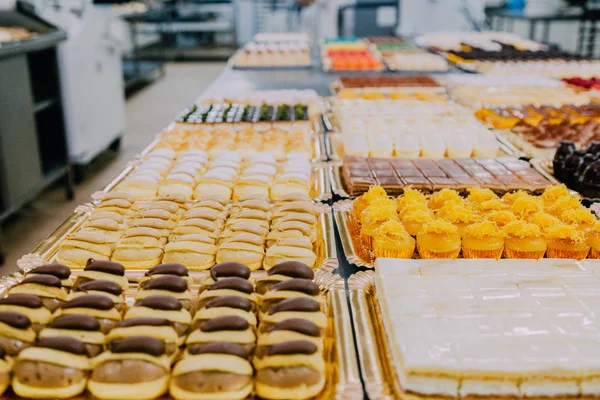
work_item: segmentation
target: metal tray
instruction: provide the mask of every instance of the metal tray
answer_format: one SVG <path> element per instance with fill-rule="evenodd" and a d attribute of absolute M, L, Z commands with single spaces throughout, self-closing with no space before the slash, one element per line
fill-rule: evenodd
<path fill-rule="evenodd" d="M 342 200 L 334 203 L 333 208 L 334 217 L 339 234 L 344 254 L 349 263 L 361 267 L 367 267 L 372 268 L 374 261 L 370 252 L 364 250 L 363 247 L 354 239 L 358 236 L 352 232 L 357 233 L 358 225 L 353 220 L 352 214 L 353 200 Z"/>

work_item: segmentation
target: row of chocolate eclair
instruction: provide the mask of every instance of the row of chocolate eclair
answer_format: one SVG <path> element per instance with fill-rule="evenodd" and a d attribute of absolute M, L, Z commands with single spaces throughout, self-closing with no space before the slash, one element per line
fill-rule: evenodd
<path fill-rule="evenodd" d="M 120 326 L 109 333 L 108 337 L 111 348 L 114 343 L 134 334 L 150 332 L 154 331 L 161 339 L 165 347 L 165 352 L 169 360 L 175 359 L 176 354 L 177 344 L 181 344 L 181 335 L 178 335 L 172 326 L 179 329 L 187 330 L 186 325 L 187 319 L 180 316 L 187 314 L 183 310 L 181 302 L 174 298 L 159 296 L 150 296 L 140 301 L 138 305 L 133 307 L 131 311 L 136 310 L 142 312 L 140 313 L 125 316 L 126 320 Z M 204 345 L 208 335 L 211 342 L 220 338 L 228 333 L 239 334 L 238 330 L 243 329 L 242 336 L 249 333 L 248 320 L 253 321 L 248 317 L 244 323 L 244 318 L 234 315 L 224 315 L 220 317 L 214 317 L 219 314 L 219 310 L 232 309 L 239 311 L 243 310 L 246 311 L 250 310 L 252 306 L 248 299 L 244 299 L 240 296 L 214 296 L 215 298 L 205 304 L 207 310 L 213 309 L 211 319 L 195 321 L 196 335 L 190 335 L 187 340 L 188 348 L 192 354 L 193 349 Z M 93 354 L 98 352 L 103 345 L 98 344 L 98 338 L 101 334 L 101 330 L 100 323 L 93 317 L 75 313 L 73 314 L 60 316 L 50 323 L 49 327 L 44 330 L 40 333 L 41 340 L 57 335 L 75 336 L 83 340 L 88 354 Z M 230 270 L 236 266 L 229 263 L 229 265 L 222 265 L 223 268 L 216 268 L 209 280 L 217 278 L 217 283 L 222 283 L 215 288 L 209 287 L 208 291 L 214 290 L 214 293 L 224 290 L 229 291 L 239 289 L 238 294 L 251 295 L 254 293 L 249 293 L 248 285 L 243 284 L 240 277 L 225 278 L 219 279 L 219 270 L 224 271 Z M 259 291 L 263 292 L 269 285 L 278 281 L 288 281 L 283 287 L 289 289 L 294 287 L 294 280 L 297 287 L 297 280 L 290 277 L 294 275 L 293 263 L 288 263 L 278 268 L 274 269 L 270 277 L 261 280 L 260 284 L 258 285 Z M 292 299 L 285 304 L 280 304 L 279 308 L 273 307 L 273 313 L 278 315 L 280 320 L 284 313 L 294 312 L 294 308 L 303 315 L 307 310 L 307 305 Z M 261 325 L 261 329 L 270 330 L 268 329 L 279 330 L 276 326 L 280 325 L 283 330 L 290 329 L 296 326 L 297 330 L 307 332 L 307 321 L 302 322 L 297 326 L 293 323 L 289 325 L 291 321 L 283 320 L 281 325 L 276 318 L 271 318 L 271 321 Z M 17 328 L 19 325 L 16 320 L 20 321 L 21 327 L 31 336 L 31 332 L 24 322 L 27 317 L 10 319 L 11 315 L 4 315 L 11 313 L 0 314 L 3 319 L 5 324 L 12 328 Z M 234 346 L 230 345 L 224 346 L 229 349 L 235 347 L 239 350 L 240 346 L 244 347 L 244 345 L 234 342 Z M 95 310 L 93 304 L 87 304 L 92 307 L 90 310 L 80 310 L 98 315 Z M 166 272 L 169 266 L 161 266 L 161 268 L 157 268 L 157 272 Z M 281 345 L 289 351 L 289 347 L 294 348 L 294 343 Z M 10 295 L 11 301 L 15 303 L 19 295 Z M 91 268 L 91 272 L 100 272 L 98 266 Z M 158 317 L 161 316 L 170 317 L 170 320 L 162 317 L 162 322 L 153 317 Z M 272 398 L 286 398 L 287 394 L 277 397 L 276 392 Z M 29 300 L 29 307 L 34 305 L 30 295 Z M 303 273 L 312 275 L 312 271 L 309 269 Z M 26 300 L 26 295 L 21 295 L 21 301 Z M 325 323 L 323 319 L 318 319 L 324 327 Z M 306 291 L 306 285 L 301 285 L 302 290 Z M 316 331 L 322 333 L 322 328 L 316 328 Z M 190 382 L 189 379 L 182 378 L 184 382 Z M 41 301 L 37 299 L 39 303 L 36 305 L 41 307 Z M 184 367 L 179 367 L 178 372 L 182 371 Z M 177 398 L 190 398 L 184 395 Z M 146 315 L 146 317 L 138 317 L 135 315 Z M 299 351 L 306 351 L 306 342 L 305 347 Z M 18 340 L 14 334 L 12 340 Z M 97 327 L 92 329 L 94 322 Z M 117 398 L 123 398 L 121 393 Z M 105 273 L 109 269 L 103 268 Z M 21 335 L 22 339 L 28 335 Z M 246 345 L 253 346 L 252 342 Z M 313 307 L 313 312 L 318 311 Z M 249 270 L 246 275 L 249 276 Z M 27 286 L 32 283 L 26 283 Z M 77 290 L 77 284 L 74 289 Z M 91 300 L 88 296 L 88 302 Z M 313 328 L 316 326 L 309 325 Z M 21 307 L 25 306 L 21 303 Z M 217 313 L 213 313 L 216 309 Z M 273 351 L 277 352 L 277 348 Z M 127 387 L 131 388 L 131 384 Z M 216 332 L 212 334 L 209 332 Z"/>

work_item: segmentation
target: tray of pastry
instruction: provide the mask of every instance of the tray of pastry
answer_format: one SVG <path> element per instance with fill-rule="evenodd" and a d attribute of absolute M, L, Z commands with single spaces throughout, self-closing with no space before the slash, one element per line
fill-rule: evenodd
<path fill-rule="evenodd" d="M 563 185 L 550 186 L 539 196 L 528 194 L 523 191 L 508 193 L 501 197 L 489 189 L 473 188 L 467 190 L 468 194 L 447 189 L 428 195 L 414 189 L 406 189 L 403 194 L 394 199 L 381 186 L 374 186 L 356 200 L 344 200 L 333 203 L 334 215 L 346 259 L 354 265 L 372 267 L 377 258 L 423 259 L 438 258 L 453 259 L 460 258 L 501 259 L 525 258 L 536 259 L 544 258 L 593 259 L 597 258 L 595 238 L 600 231 L 600 223 L 593 212 L 582 204 L 580 197 Z"/>
<path fill-rule="evenodd" d="M 78 207 L 72 215 L 29 254 L 19 259 L 18 266 L 23 269 L 46 262 L 57 261 L 75 270 L 84 268 L 88 259 L 117 261 L 126 266 L 128 277 L 139 277 L 150 268 L 162 262 L 180 262 L 193 271 L 207 270 L 217 263 L 243 259 L 253 270 L 268 269 L 273 265 L 285 260 L 299 260 L 316 269 L 333 270 L 338 266 L 333 227 L 333 219 L 330 206 L 293 193 L 273 203 L 259 196 L 248 196 L 232 203 L 216 195 L 189 202 L 166 198 L 149 201 L 136 201 L 128 194 L 116 192 L 94 194 L 95 202 Z"/>
<path fill-rule="evenodd" d="M 547 259 L 535 261 L 531 260 L 395 260 L 383 259 L 378 262 L 376 271 L 361 272 L 349 278 L 350 301 L 358 349 L 359 360 L 368 398 L 413 399 L 449 398 L 597 398 L 594 370 L 598 367 L 598 348 L 594 334 L 596 324 L 593 316 L 597 301 L 595 294 L 600 286 L 597 263 Z"/>
<path fill-rule="evenodd" d="M 443 189 L 451 189 L 463 192 L 472 187 L 489 188 L 499 195 L 518 190 L 540 194 L 545 188 L 553 183 L 535 169 L 527 162 L 514 157 L 480 158 L 442 159 L 407 159 L 346 156 L 341 164 L 330 169 L 332 175 L 330 179 L 333 193 L 346 198 L 354 198 L 366 192 L 372 185 L 380 185 L 391 195 L 397 196 L 403 193 L 406 188 L 415 188 L 427 193 L 437 192 Z"/>
<path fill-rule="evenodd" d="M 410 76 L 397 76 L 393 75 L 375 76 L 368 76 L 347 76 L 341 77 L 331 84 L 331 92 L 335 95 L 345 90 L 354 89 L 357 93 L 372 92 L 374 91 L 389 94 L 396 93 L 399 98 L 402 92 L 426 92 L 445 93 L 446 89 L 434 78 L 426 75 Z"/>
<path fill-rule="evenodd" d="M 343 278 L 326 271 L 315 271 L 300 262 L 283 262 L 268 271 L 251 271 L 245 264 L 226 262 L 192 277 L 182 264 L 162 264 L 150 270 L 139 283 L 128 281 L 123 265 L 115 262 L 89 260 L 84 271 L 73 271 L 61 264 L 40 265 L 24 273 L 16 273 L 0 280 L 0 322 L 3 347 L 0 353 L 0 391 L 5 399 L 30 398 L 81 399 L 190 399 L 205 398 L 248 399 L 307 399 L 362 398 L 363 394 L 358 372 Z"/>

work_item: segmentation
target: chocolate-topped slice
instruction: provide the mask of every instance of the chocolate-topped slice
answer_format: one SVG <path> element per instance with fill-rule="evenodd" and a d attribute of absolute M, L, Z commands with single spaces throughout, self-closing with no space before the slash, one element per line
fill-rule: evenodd
<path fill-rule="evenodd" d="M 315 312 L 320 311 L 320 304 L 316 301 L 309 298 L 300 297 L 296 298 L 292 298 L 280 301 L 280 302 L 274 305 L 269 309 L 268 313 L 272 315 L 281 312 L 293 311 L 300 312 Z"/>
<path fill-rule="evenodd" d="M 252 353 L 244 346 L 240 344 L 228 342 L 212 342 L 201 345 L 192 346 L 189 350 L 190 355 L 207 354 L 228 354 L 237 356 L 246 359 L 250 357 Z"/>
<path fill-rule="evenodd" d="M 308 295 L 314 296 L 320 293 L 319 287 L 312 280 L 297 278 L 292 278 L 292 279 L 281 282 L 274 285 L 270 288 L 270 291 L 291 291 L 304 293 Z"/>
<path fill-rule="evenodd" d="M 0 359 L 5 359 L 7 353 L 6 352 L 5 348 L 2 346 L 0 346 Z"/>
<path fill-rule="evenodd" d="M 14 328 L 19 329 L 26 329 L 31 326 L 31 322 L 29 318 L 25 315 L 21 313 L 15 312 L 11 312 L 5 311 L 7 312 L 0 312 L 0 322 L 4 323 Z"/>
<path fill-rule="evenodd" d="M 171 322 L 168 320 L 163 318 L 141 317 L 137 317 L 139 318 L 134 318 L 122 321 L 119 326 L 122 327 L 145 326 L 171 326 Z"/>
<path fill-rule="evenodd" d="M 166 263 L 157 265 L 146 272 L 145 276 L 160 275 L 172 275 L 180 277 L 188 277 L 189 273 L 188 269 L 184 265 L 176 263 Z"/>
<path fill-rule="evenodd" d="M 310 267 L 303 263 L 298 261 L 285 261 L 274 266 L 266 272 L 269 276 L 274 275 L 281 275 L 293 278 L 299 278 L 313 280 L 314 278 L 314 271 Z"/>
<path fill-rule="evenodd" d="M 248 266 L 237 262 L 225 262 L 214 265 L 211 269 L 210 273 L 213 280 L 216 281 L 220 278 L 235 277 L 246 279 L 249 279 L 251 271 Z"/>
<path fill-rule="evenodd" d="M 111 342 L 110 350 L 114 353 L 143 353 L 158 357 L 166 353 L 165 343 L 162 340 L 148 336 L 134 336 L 130 337 L 124 338 L 115 342 Z"/>
<path fill-rule="evenodd" d="M 147 307 L 152 309 L 161 310 L 174 311 L 178 311 L 182 309 L 182 305 L 180 301 L 175 298 L 170 296 L 156 295 L 152 295 L 145 298 L 136 301 L 135 306 Z"/>
<path fill-rule="evenodd" d="M 304 319 L 296 318 L 288 319 L 281 322 L 275 324 L 267 328 L 267 332 L 280 331 L 291 331 L 314 337 L 318 337 L 322 334 L 318 326 L 312 322 Z"/>
<path fill-rule="evenodd" d="M 77 287 L 76 291 L 81 291 L 85 292 L 90 291 L 97 291 L 104 292 L 118 296 L 122 294 L 123 290 L 119 284 L 115 282 L 106 280 L 93 280 L 80 285 Z"/>
<path fill-rule="evenodd" d="M 44 286 L 61 288 L 62 286 L 60 279 L 52 275 L 39 274 L 35 274 L 29 276 L 20 283 L 21 285 L 28 284 L 38 284 Z"/>
<path fill-rule="evenodd" d="M 78 355 L 87 355 L 87 350 L 84 344 L 80 341 L 71 337 L 57 336 L 55 337 L 49 337 L 41 339 L 39 341 L 36 345 L 36 347 L 50 348 L 51 349 L 62 351 Z"/>
<path fill-rule="evenodd" d="M 11 294 L 4 298 L 0 299 L 0 305 L 9 305 L 20 306 L 33 309 L 39 308 L 43 307 L 43 302 L 38 296 L 26 294 Z"/>
<path fill-rule="evenodd" d="M 188 287 L 187 281 L 182 278 L 178 276 L 170 275 L 163 275 L 150 280 L 143 282 L 141 286 L 143 290 L 163 290 L 171 292 L 181 293 L 186 291 Z"/>
<path fill-rule="evenodd" d="M 218 317 L 202 322 L 199 327 L 201 331 L 205 332 L 224 331 L 231 331 L 229 330 L 239 331 L 246 330 L 250 326 L 248 322 L 244 319 L 240 317 L 236 316 L 221 316 L 223 317 Z"/>
<path fill-rule="evenodd" d="M 53 320 L 48 326 L 48 327 L 56 329 L 74 330 L 89 331 L 100 331 L 100 324 L 97 319 L 91 316 L 82 314 L 68 314 L 66 315 L 62 315 Z"/>
<path fill-rule="evenodd" d="M 107 310 L 112 309 L 114 305 L 113 301 L 109 298 L 105 296 L 101 295 L 84 295 L 75 298 L 63 304 L 62 307 L 63 309 L 76 308 L 88 308 L 102 310 Z"/>
<path fill-rule="evenodd" d="M 265 354 L 269 356 L 280 355 L 306 354 L 308 355 L 316 353 L 318 350 L 318 346 L 311 342 L 302 340 L 297 340 L 295 341 L 290 341 L 279 343 L 269 346 L 265 347 Z"/>
<path fill-rule="evenodd" d="M 51 275 L 56 277 L 62 280 L 70 278 L 71 272 L 70 268 L 62 264 L 57 263 L 53 263 L 34 268 L 27 273 L 32 274 L 40 274 Z"/>
<path fill-rule="evenodd" d="M 244 311 L 248 311 L 252 310 L 252 302 L 244 297 L 236 296 L 221 296 L 207 302 L 204 306 L 206 308 L 212 308 L 225 307 L 244 310 Z"/>
<path fill-rule="evenodd" d="M 102 260 L 96 261 L 92 259 L 89 259 L 84 270 L 89 271 L 96 271 L 118 276 L 125 276 L 125 269 L 123 265 L 117 262 L 112 261 Z"/>
<path fill-rule="evenodd" d="M 235 277 L 229 277 L 218 280 L 213 284 L 208 287 L 208 290 L 212 290 L 229 289 L 241 292 L 248 294 L 252 294 L 254 292 L 254 288 L 252 284 L 247 280 L 243 278 Z"/>

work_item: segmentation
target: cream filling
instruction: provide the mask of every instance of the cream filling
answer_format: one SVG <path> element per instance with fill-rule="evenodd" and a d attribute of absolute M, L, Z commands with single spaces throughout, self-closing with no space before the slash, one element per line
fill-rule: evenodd
<path fill-rule="evenodd" d="M 579 396 L 579 387 L 576 380 L 536 380 L 529 382 L 525 381 L 521 383 L 520 388 L 523 396 L 532 397 L 539 397 L 548 396 L 553 397 L 566 395 L 573 396 Z"/>
<path fill-rule="evenodd" d="M 405 371 L 400 367 L 397 371 L 401 386 L 406 391 L 428 395 L 441 395 L 451 397 L 458 397 L 459 387 L 459 383 L 456 379 L 444 377 L 434 377 L 414 375 L 406 375 Z"/>
<path fill-rule="evenodd" d="M 600 378 L 593 378 L 595 379 L 583 380 L 580 385 L 581 389 L 581 392 L 583 396 L 600 396 Z"/>
<path fill-rule="evenodd" d="M 506 396 L 514 396 L 519 397 L 521 396 L 519 388 L 516 382 L 512 382 L 507 380 L 488 380 L 464 379 L 460 387 L 459 393 L 462 398 L 470 395 L 481 396 L 495 395 Z"/>

